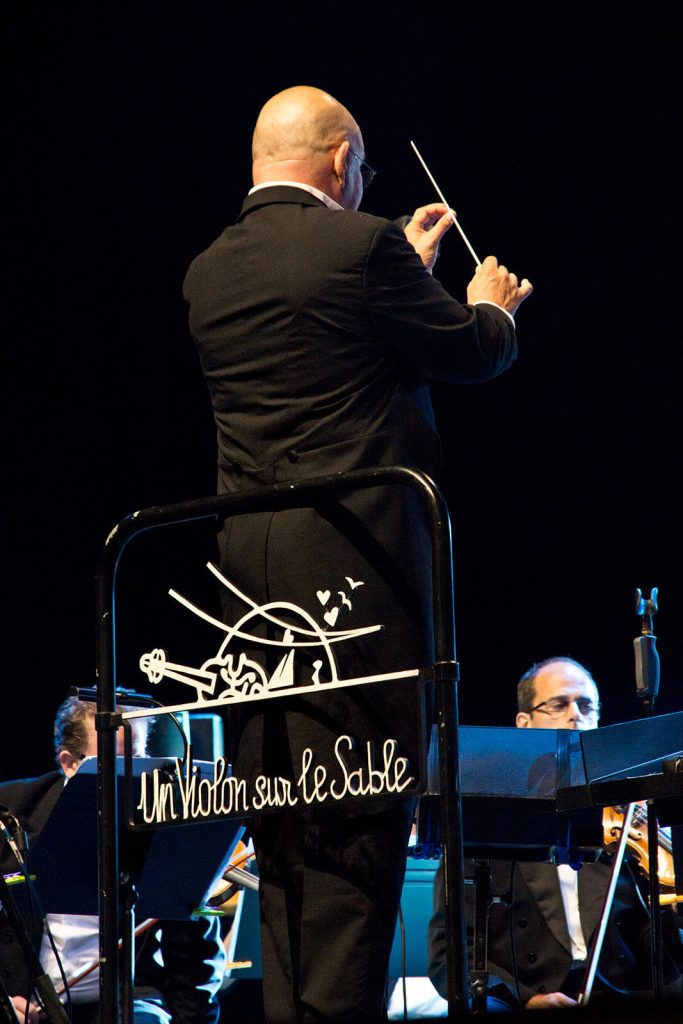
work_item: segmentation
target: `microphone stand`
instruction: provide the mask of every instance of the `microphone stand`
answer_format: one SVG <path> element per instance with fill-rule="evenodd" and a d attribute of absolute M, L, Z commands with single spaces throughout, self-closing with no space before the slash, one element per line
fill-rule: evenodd
<path fill-rule="evenodd" d="M 645 714 L 652 716 L 659 687 L 659 660 L 653 628 L 653 617 L 658 612 L 657 597 L 657 588 L 653 588 L 649 599 L 644 599 L 639 588 L 635 590 L 636 612 L 642 619 L 641 634 L 634 639 L 634 646 L 637 690 Z M 649 868 L 649 886 L 651 933 L 651 957 L 653 981 L 653 995 L 661 999 L 663 992 L 662 922 L 660 911 L 658 865 L 658 823 L 653 803 L 648 803 L 647 822 L 650 863 Z M 588 958 L 586 977 L 578 1000 L 580 1005 L 585 1006 L 590 998 L 618 878 L 626 848 L 626 842 L 635 806 L 630 803 L 625 809 L 620 838 L 613 859 L 608 889 L 604 900 L 599 923 Z"/>
<path fill-rule="evenodd" d="M 635 588 L 635 614 L 641 618 L 641 634 L 634 639 L 635 664 L 637 693 L 642 702 L 643 715 L 654 716 L 654 705 L 658 695 L 660 678 L 660 664 L 653 627 L 653 619 L 658 611 L 658 588 L 652 588 L 648 599 L 644 598 L 640 589 Z M 659 830 L 655 804 L 649 800 L 647 811 L 648 848 L 649 862 L 649 891 L 651 926 L 651 954 L 654 997 L 661 999 L 664 993 L 662 921 L 660 907 L 659 866 L 658 860 Z"/>

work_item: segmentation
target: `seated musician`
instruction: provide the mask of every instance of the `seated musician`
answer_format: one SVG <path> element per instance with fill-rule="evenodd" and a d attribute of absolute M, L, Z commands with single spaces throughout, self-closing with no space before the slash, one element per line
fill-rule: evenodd
<path fill-rule="evenodd" d="M 610 857 L 604 854 L 594 863 L 584 863 L 578 872 L 568 865 L 491 860 L 491 892 L 503 900 L 491 906 L 488 937 L 489 994 L 513 1008 L 544 1008 L 576 1005 L 585 977 L 589 944 L 599 919 L 610 873 Z M 593 1001 L 611 996 L 648 995 L 652 990 L 647 879 L 633 864 L 627 854 L 620 874 L 591 997 Z M 530 668 L 518 683 L 517 728 L 592 729 L 598 726 L 600 707 L 597 685 L 586 668 L 569 658 L 552 658 Z M 435 878 L 434 913 L 429 930 L 429 975 L 439 994 L 447 998 L 445 937 L 443 906 L 443 875 L 441 865 Z M 665 994 L 674 998 L 683 996 L 683 951 L 674 908 L 662 909 L 664 953 Z"/>
<path fill-rule="evenodd" d="M 215 1024 L 219 1015 L 218 994 L 226 959 L 217 918 L 182 921 L 164 921 L 145 932 L 137 947 L 134 1013 L 134 1024 Z M 95 704 L 71 696 L 57 710 L 54 728 L 55 758 L 60 770 L 32 779 L 17 780 L 0 784 L 0 803 L 8 813 L 8 831 L 18 822 L 27 834 L 29 851 L 40 842 L 40 834 L 65 784 L 75 775 L 85 757 L 96 755 Z M 21 1023 L 36 1024 L 46 1018 L 32 993 L 27 1007 L 32 981 L 18 939 L 0 913 L 0 996 L 5 991 Z M 47 914 L 47 920 L 63 969 L 69 979 L 82 973 L 86 965 L 97 960 L 99 949 L 98 917 Z M 99 975 L 95 969 L 70 988 L 72 1024 L 98 1024 Z M 26 922 L 27 933 L 58 993 L 62 986 L 59 968 L 40 919 L 29 912 Z M 19 871 L 16 856 L 6 838 L 0 838 L 0 863 L 5 876 Z M 147 739 L 147 719 L 133 720 L 133 756 L 144 756 Z M 117 735 L 118 753 L 123 754 L 123 729 Z M 55 871 L 68 871 L 68 864 L 55 864 Z M 158 965 L 157 951 L 163 959 L 163 968 Z"/>

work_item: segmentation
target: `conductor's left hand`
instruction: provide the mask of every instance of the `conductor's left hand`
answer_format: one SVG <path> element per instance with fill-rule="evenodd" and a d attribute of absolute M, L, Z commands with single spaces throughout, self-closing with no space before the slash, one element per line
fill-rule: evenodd
<path fill-rule="evenodd" d="M 431 273 L 437 258 L 440 242 L 445 233 L 453 226 L 453 220 L 447 205 L 440 203 L 432 203 L 417 209 L 404 229 L 406 237 L 413 246 L 427 270 Z"/>

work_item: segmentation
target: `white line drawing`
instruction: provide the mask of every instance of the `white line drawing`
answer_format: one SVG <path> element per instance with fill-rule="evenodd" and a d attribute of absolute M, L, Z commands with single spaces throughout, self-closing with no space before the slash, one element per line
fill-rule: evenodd
<path fill-rule="evenodd" d="M 171 662 L 162 648 L 158 647 L 140 656 L 139 667 L 154 686 L 164 679 L 172 679 L 195 690 L 194 702 L 164 708 L 164 713 L 257 700 L 272 699 L 283 695 L 302 694 L 387 680 L 418 677 L 420 670 L 416 669 L 345 679 L 339 677 L 333 646 L 346 640 L 378 632 L 384 628 L 381 624 L 348 629 L 334 629 L 340 610 L 337 606 L 329 607 L 323 614 L 326 630 L 303 608 L 290 602 L 269 602 L 260 606 L 224 576 L 216 566 L 209 562 L 207 568 L 218 580 L 247 606 L 248 611 L 230 626 L 205 612 L 171 588 L 168 594 L 190 611 L 225 634 L 217 652 L 198 667 Z M 270 677 L 260 664 L 237 647 L 239 639 L 261 647 L 282 648 L 283 655 Z M 320 656 L 312 662 L 309 682 L 295 684 L 295 666 L 298 651 L 320 648 Z M 323 608 L 328 604 L 331 590 L 317 590 L 316 597 Z M 259 637 L 257 627 L 268 623 L 271 635 L 267 638 Z M 345 577 L 352 591 L 364 584 Z M 338 591 L 343 605 L 352 608 L 344 591 Z M 143 711 L 125 714 L 127 718 L 148 713 Z M 320 677 L 323 666 L 329 679 L 323 681 Z"/>
<path fill-rule="evenodd" d="M 363 581 L 354 581 L 351 577 L 347 576 L 345 578 L 348 583 L 351 590 L 353 590 L 360 586 L 364 585 Z"/>

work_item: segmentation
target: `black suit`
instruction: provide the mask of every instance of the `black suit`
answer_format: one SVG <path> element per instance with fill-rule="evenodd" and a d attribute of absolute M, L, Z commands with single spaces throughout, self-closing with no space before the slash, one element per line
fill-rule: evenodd
<path fill-rule="evenodd" d="M 511 1006 L 524 1005 L 533 995 L 561 991 L 575 999 L 585 982 L 585 968 L 573 969 L 572 950 L 557 870 L 553 864 L 495 860 L 491 862 L 492 895 L 502 897 L 503 902 L 492 905 L 489 920 L 488 948 L 489 992 Z M 596 1000 L 651 990 L 649 919 L 639 893 L 638 882 L 627 862 L 621 871 L 606 932 L 593 991 Z M 607 860 L 583 864 L 578 874 L 578 897 L 582 931 L 588 944 L 598 923 L 609 880 L 610 866 Z M 435 877 L 434 892 L 435 912 L 429 927 L 429 976 L 440 994 L 447 997 L 443 903 L 443 872 L 441 864 Z M 669 996 L 680 996 L 683 976 L 683 950 L 677 930 L 675 915 L 668 909 L 662 913 L 665 944 L 665 974 Z"/>
<path fill-rule="evenodd" d="M 145 933 L 136 950 L 136 997 L 151 989 L 163 998 L 163 1004 L 172 1016 L 173 1024 L 215 1024 L 219 1015 L 217 992 L 216 964 L 223 958 L 217 919 L 193 921 L 166 921 L 162 923 L 159 942 L 153 929 Z M 40 835 L 63 789 L 64 777 L 60 771 L 31 779 L 17 780 L 0 785 L 0 804 L 10 809 L 26 831 L 29 848 L 27 862 L 30 868 L 30 850 L 40 842 Z M 0 913 L 0 970 L 5 988 L 10 995 L 25 995 L 29 982 L 27 967 L 13 931 Z M 23 902 L 18 900 L 17 907 L 26 917 L 27 932 L 35 950 L 39 953 L 42 934 L 42 921 L 29 913 Z M 16 861 L 6 842 L 2 841 L 1 871 L 6 874 L 19 870 Z M 75 1009 L 77 1019 L 90 1021 L 97 1008 L 79 1005 Z M 165 965 L 162 969 L 153 958 L 159 949 Z"/>
<path fill-rule="evenodd" d="M 190 267 L 183 290 L 190 305 L 190 324 L 212 401 L 218 434 L 219 492 L 237 492 L 279 482 L 396 464 L 438 474 L 440 450 L 427 384 L 430 379 L 467 382 L 494 378 L 516 358 L 516 339 L 510 318 L 494 306 L 462 307 L 428 273 L 396 224 L 363 213 L 329 210 L 319 199 L 296 187 L 270 187 L 248 196 L 237 224 L 227 229 Z M 323 607 L 317 592 L 352 596 L 352 607 L 340 606 L 339 624 L 349 628 L 382 623 L 384 630 L 335 649 L 342 678 L 419 667 L 432 663 L 430 557 L 428 539 L 413 496 L 398 488 L 359 492 L 342 501 L 320 503 L 313 509 L 236 517 L 226 523 L 220 537 L 222 565 L 228 577 L 260 604 L 273 600 L 294 602 L 322 624 Z M 262 772 L 296 778 L 303 750 L 310 746 L 325 765 L 332 765 L 335 737 L 346 732 L 362 745 L 394 737 L 416 768 L 424 698 L 417 684 L 401 682 L 339 690 L 316 697 L 257 703 L 237 717 L 233 756 L 236 775 L 251 778 Z M 286 841 L 271 814 L 256 839 L 261 852 L 262 901 L 266 896 L 270 868 L 283 887 L 282 865 L 273 863 L 273 850 L 297 845 L 328 863 L 351 860 L 369 899 L 357 915 L 368 916 L 373 901 L 387 904 L 375 938 L 377 977 L 370 983 L 351 975 L 352 965 L 338 962 L 354 956 L 339 937 L 335 942 L 336 976 L 346 975 L 348 993 L 364 985 L 374 990 L 369 1005 L 339 1007 L 339 1020 L 377 1020 L 377 984 L 386 968 L 404 863 L 410 807 L 387 807 L 388 818 L 375 813 L 379 806 L 316 807 L 309 815 L 313 828 L 333 833 L 294 840 L 295 824 L 286 825 Z M 305 938 L 306 956 L 290 945 L 282 983 L 294 985 L 294 1007 L 272 1020 L 334 1019 L 331 998 L 307 980 L 317 964 L 300 964 L 314 950 L 320 966 L 327 948 L 317 946 L 320 920 Z M 330 836 L 341 828 L 341 817 L 354 842 L 390 821 L 389 834 L 371 841 L 372 853 L 333 850 Z M 301 681 L 311 677 L 310 660 L 297 656 Z M 231 622 L 244 607 L 227 600 L 225 612 Z M 349 595 L 346 577 L 364 584 Z M 377 845 L 387 858 L 377 860 Z"/>

